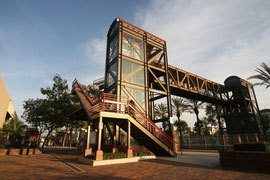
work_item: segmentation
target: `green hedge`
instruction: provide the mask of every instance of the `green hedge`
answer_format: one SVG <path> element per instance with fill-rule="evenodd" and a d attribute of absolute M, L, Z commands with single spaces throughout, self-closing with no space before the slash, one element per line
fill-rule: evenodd
<path fill-rule="evenodd" d="M 134 157 L 139 156 L 146 156 L 153 155 L 149 152 L 137 151 L 139 152 L 133 152 L 133 155 Z"/>
<path fill-rule="evenodd" d="M 86 158 L 93 159 L 94 161 L 95 155 L 96 154 L 92 153 L 91 154 L 86 156 Z"/>
<path fill-rule="evenodd" d="M 115 153 L 103 153 L 103 160 L 114 159 L 128 158 L 127 157 L 127 153 L 119 152 Z M 139 156 L 146 156 L 153 155 L 149 152 L 145 152 L 139 151 L 137 152 L 133 152 L 133 155 L 134 157 Z M 93 159 L 95 158 L 95 154 L 93 153 L 87 156 L 86 157 L 86 158 Z"/>
<path fill-rule="evenodd" d="M 127 153 L 119 152 L 115 153 L 103 153 L 103 159 L 105 160 L 112 159 L 116 159 L 127 158 Z"/>
<path fill-rule="evenodd" d="M 253 144 L 249 143 L 251 144 L 235 144 L 234 147 L 234 151 L 266 151 L 266 145 L 263 143 L 257 144 Z"/>

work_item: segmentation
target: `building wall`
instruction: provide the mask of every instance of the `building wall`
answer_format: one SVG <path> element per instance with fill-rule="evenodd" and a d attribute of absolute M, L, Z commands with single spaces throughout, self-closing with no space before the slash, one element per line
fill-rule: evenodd
<path fill-rule="evenodd" d="M 17 119 L 19 119 L 18 118 L 15 111 L 11 100 L 9 96 L 3 81 L 1 75 L 0 78 L 0 128 L 2 128 L 5 122 L 7 113 L 9 113 L 12 118 Z"/>

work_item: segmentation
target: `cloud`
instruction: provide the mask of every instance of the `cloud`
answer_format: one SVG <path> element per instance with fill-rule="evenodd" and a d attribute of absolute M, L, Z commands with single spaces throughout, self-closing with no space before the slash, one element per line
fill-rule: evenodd
<path fill-rule="evenodd" d="M 104 38 L 95 38 L 97 39 L 89 40 L 89 41 L 84 43 L 81 45 L 80 46 L 80 50 L 81 48 L 82 52 L 85 56 L 85 57 L 89 62 L 94 63 L 100 65 L 105 65 L 106 46 L 106 39 Z"/>
<path fill-rule="evenodd" d="M 158 36 L 167 41 L 168 59 L 169 64 L 191 72 L 222 84 L 227 77 L 232 75 L 236 75 L 244 79 L 254 74 L 254 69 L 259 66 L 261 62 L 270 63 L 270 5 L 270 1 L 235 0 L 221 1 L 187 1 L 183 0 L 175 1 L 152 0 L 148 7 L 140 8 L 135 17 L 134 24 Z M 269 89 L 267 93 L 264 87 L 255 87 L 257 98 L 261 109 L 266 108 L 270 108 L 269 96 Z"/>

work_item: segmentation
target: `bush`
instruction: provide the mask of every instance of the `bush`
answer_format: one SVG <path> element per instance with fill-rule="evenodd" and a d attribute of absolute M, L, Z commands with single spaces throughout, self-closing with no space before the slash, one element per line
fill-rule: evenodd
<path fill-rule="evenodd" d="M 267 142 L 265 143 L 266 147 L 266 151 L 269 152 L 270 152 L 270 142 Z"/>
<path fill-rule="evenodd" d="M 111 159 L 116 159 L 127 158 L 127 154 L 125 153 L 120 152 L 116 153 L 105 153 L 103 154 L 103 158 L 104 160 Z"/>
<path fill-rule="evenodd" d="M 137 151 L 138 152 L 133 152 L 133 155 L 134 157 L 139 156 L 146 156 L 153 155 L 149 152 Z"/>
<path fill-rule="evenodd" d="M 94 161 L 95 155 L 96 154 L 92 153 L 91 154 L 86 156 L 86 158 L 91 159 L 93 159 Z"/>
<path fill-rule="evenodd" d="M 234 151 L 266 151 L 266 145 L 263 143 L 259 143 L 261 144 L 235 144 L 234 147 Z"/>

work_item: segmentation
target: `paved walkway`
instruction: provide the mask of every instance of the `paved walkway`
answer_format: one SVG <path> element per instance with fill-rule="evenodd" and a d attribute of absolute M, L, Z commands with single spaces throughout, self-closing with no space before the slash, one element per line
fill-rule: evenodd
<path fill-rule="evenodd" d="M 209 167 L 178 162 L 169 161 L 162 159 L 142 161 L 135 163 L 102 166 L 94 167 L 81 163 L 77 159 L 77 155 L 71 154 L 56 154 L 52 156 L 51 154 L 45 154 L 41 155 L 21 156 L 0 156 L 0 180 L 7 179 L 243 179 L 270 180 L 270 174 L 265 174 L 256 172 L 221 169 L 214 166 L 213 167 Z M 187 159 L 189 155 L 185 154 L 186 158 Z"/>
<path fill-rule="evenodd" d="M 177 153 L 177 157 L 160 157 L 159 159 L 167 160 L 172 161 L 185 163 L 197 165 L 200 165 L 213 168 L 220 168 L 219 155 L 220 154 L 216 151 L 209 151 L 205 152 L 201 151 L 184 151 L 181 156 L 181 153 Z"/>

